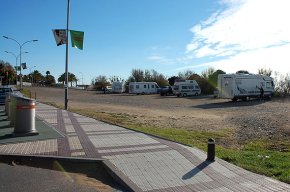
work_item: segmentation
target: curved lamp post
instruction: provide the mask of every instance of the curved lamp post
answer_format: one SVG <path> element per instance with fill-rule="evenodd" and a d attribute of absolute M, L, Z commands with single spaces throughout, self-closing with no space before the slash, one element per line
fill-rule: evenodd
<path fill-rule="evenodd" d="M 15 55 L 14 53 L 9 51 L 4 51 L 7 53 L 11 54 L 15 57 L 16 61 L 16 81 L 17 83 L 17 73 L 18 69 L 17 71 L 18 65 L 18 61 L 17 63 L 18 59 L 18 58 L 20 55 L 19 53 L 16 57 L 16 53 Z M 28 53 L 30 52 L 22 52 L 21 54 Z"/>
<path fill-rule="evenodd" d="M 31 42 L 35 42 L 39 40 L 30 40 L 23 43 L 22 44 L 20 43 L 16 40 L 12 38 L 5 36 L 3 36 L 4 38 L 12 40 L 18 44 L 19 45 L 20 53 L 19 55 L 20 59 L 20 89 L 22 89 L 22 80 L 21 65 L 21 58 L 22 48 L 25 44 Z"/>

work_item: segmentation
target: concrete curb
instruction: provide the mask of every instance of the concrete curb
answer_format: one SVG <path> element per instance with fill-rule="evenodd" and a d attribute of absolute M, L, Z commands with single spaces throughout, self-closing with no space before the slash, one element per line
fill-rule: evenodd
<path fill-rule="evenodd" d="M 53 156 L 45 156 L 25 155 L 19 155 L 15 154 L 7 155 L 0 154 L 0 158 L 1 160 L 0 162 L 4 162 L 9 163 L 13 161 L 17 164 L 19 163 L 21 166 L 21 162 L 36 161 L 46 160 L 55 161 L 73 162 L 76 163 L 97 163 L 103 166 L 108 174 L 113 178 L 113 180 L 120 184 L 123 187 L 129 192 L 140 191 L 138 187 L 133 183 L 129 180 L 125 178 L 127 177 L 119 171 L 107 160 L 99 158 L 79 158 L 73 157 Z"/>

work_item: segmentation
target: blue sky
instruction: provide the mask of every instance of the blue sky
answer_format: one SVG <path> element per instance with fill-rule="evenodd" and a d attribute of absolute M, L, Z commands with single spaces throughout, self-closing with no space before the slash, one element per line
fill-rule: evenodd
<path fill-rule="evenodd" d="M 71 0 L 71 6 L 70 29 L 85 32 L 84 51 L 69 47 L 69 71 L 75 74 L 80 80 L 83 76 L 84 83 L 89 83 L 91 79 L 99 75 L 114 76 L 119 76 L 126 79 L 130 74 L 132 69 L 152 69 L 169 77 L 189 69 L 199 73 L 209 67 L 223 70 L 229 73 L 242 69 L 256 73 L 258 68 L 270 68 L 274 71 L 285 73 L 290 73 L 290 28 L 288 24 L 290 1 L 284 0 L 190 0 Z M 13 38 L 22 43 L 29 40 L 36 39 L 40 41 L 25 44 L 22 50 L 30 53 L 22 55 L 22 62 L 26 62 L 32 70 L 36 69 L 44 74 L 48 69 L 56 79 L 65 71 L 65 45 L 57 47 L 51 29 L 61 29 L 66 27 L 66 12 L 67 0 L 1 0 L 0 24 L 1 28 L 0 49 L 0 59 L 15 65 L 15 57 L 3 51 L 9 51 L 19 54 L 19 47 L 15 42 L 2 38 L 3 35 Z M 27 68 L 22 74 L 27 74 L 31 71 Z"/>

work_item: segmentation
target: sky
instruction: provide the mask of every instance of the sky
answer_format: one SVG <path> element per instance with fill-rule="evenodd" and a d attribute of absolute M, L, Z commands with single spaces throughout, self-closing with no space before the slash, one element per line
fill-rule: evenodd
<path fill-rule="evenodd" d="M 126 79 L 130 76 L 132 69 L 154 70 L 168 77 L 190 70 L 199 74 L 208 68 L 220 69 L 228 73 L 233 73 L 239 70 L 246 70 L 252 73 L 257 73 L 259 68 L 269 68 L 280 73 L 290 73 L 290 27 L 288 18 L 290 18 L 290 0 L 284 0 L 81 0 L 70 0 L 70 16 L 69 29 L 73 30 L 84 31 L 84 49 L 80 50 L 72 47 L 70 41 L 68 65 L 68 71 L 75 74 L 81 83 L 89 84 L 93 78 L 102 75 L 109 77 L 116 76 Z M 7 36 L 16 40 L 21 44 L 27 41 L 37 39 L 37 42 L 26 43 L 22 48 L 22 52 L 29 52 L 22 55 L 22 62 L 27 63 L 28 69 L 22 70 L 22 74 L 28 74 L 35 69 L 45 75 L 48 70 L 56 79 L 65 72 L 65 45 L 56 46 L 52 29 L 66 29 L 67 0 L 0 0 L 1 4 L 0 18 L 0 60 L 4 60 L 15 67 L 16 63 L 15 55 L 5 53 L 8 51 L 18 55 L 20 51 L 17 43 L 1 36 Z"/>

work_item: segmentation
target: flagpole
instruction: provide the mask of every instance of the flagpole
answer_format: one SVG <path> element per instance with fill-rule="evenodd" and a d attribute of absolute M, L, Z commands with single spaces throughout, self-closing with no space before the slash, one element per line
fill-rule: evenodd
<path fill-rule="evenodd" d="M 70 0 L 68 0 L 67 9 L 67 18 L 66 35 L 66 56 L 65 73 L 65 110 L 69 109 L 68 108 L 68 54 L 69 42 L 68 38 L 69 32 L 69 23 L 70 7 Z"/>

